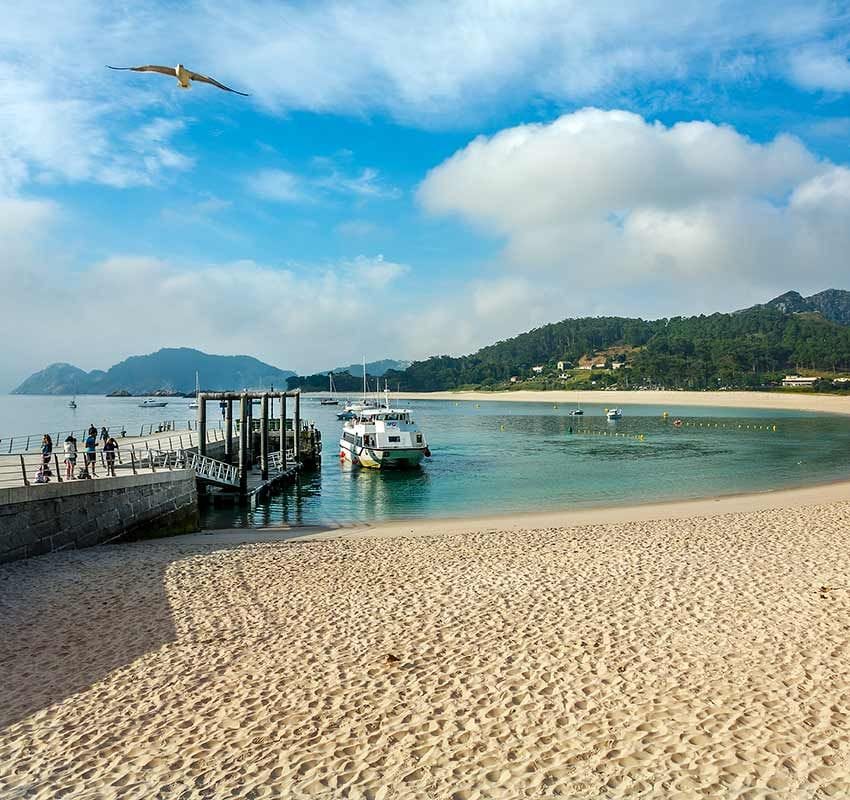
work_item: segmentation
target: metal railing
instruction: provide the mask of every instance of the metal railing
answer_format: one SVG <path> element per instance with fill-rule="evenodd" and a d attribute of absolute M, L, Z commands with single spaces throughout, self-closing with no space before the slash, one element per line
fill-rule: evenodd
<path fill-rule="evenodd" d="M 142 437 L 163 434 L 197 431 L 198 427 L 197 420 L 166 420 L 157 422 L 140 424 L 102 423 L 98 429 L 97 438 L 100 439 L 100 431 L 105 426 L 109 435 L 119 439 Z M 87 435 L 88 427 L 80 429 L 51 431 L 28 434 L 16 434 L 0 438 L 0 454 L 24 453 L 40 451 L 44 434 L 48 433 L 52 438 L 54 448 L 59 448 L 66 437 L 72 434 L 83 442 Z M 224 430 L 224 422 L 220 420 L 208 420 L 206 429 Z"/>
<path fill-rule="evenodd" d="M 278 471 L 281 471 L 282 467 L 282 459 L 279 451 L 276 451 L 269 454 L 269 466 Z M 295 453 L 294 449 L 286 449 L 286 459 L 287 467 L 295 466 Z"/>
<path fill-rule="evenodd" d="M 94 453 L 94 462 L 88 461 L 84 447 L 78 442 L 75 461 L 69 479 L 64 450 L 62 446 L 45 456 L 39 449 L 14 453 L 0 453 L 0 487 L 7 487 L 85 479 L 77 477 L 83 471 L 93 478 L 111 477 L 142 472 L 154 472 L 159 469 L 184 469 L 186 458 L 199 443 L 197 434 L 190 431 L 171 431 L 152 438 L 120 443 L 113 456 L 101 448 Z M 215 428 L 207 431 L 207 444 L 224 441 L 225 433 Z"/>
<path fill-rule="evenodd" d="M 194 470 L 197 477 L 209 481 L 239 487 L 239 468 L 194 452 L 184 452 L 185 464 Z"/>

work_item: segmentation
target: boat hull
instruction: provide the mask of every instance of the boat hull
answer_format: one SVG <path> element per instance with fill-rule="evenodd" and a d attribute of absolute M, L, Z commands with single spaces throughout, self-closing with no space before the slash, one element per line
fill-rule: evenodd
<path fill-rule="evenodd" d="M 344 440 L 340 440 L 340 458 L 358 466 L 374 469 L 398 469 L 413 468 L 419 465 L 426 452 L 427 448 L 404 448 L 382 449 L 358 446 Z"/>

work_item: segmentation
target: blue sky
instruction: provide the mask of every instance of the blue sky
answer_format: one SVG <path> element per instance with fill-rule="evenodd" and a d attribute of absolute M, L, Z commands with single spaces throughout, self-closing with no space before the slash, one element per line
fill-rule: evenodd
<path fill-rule="evenodd" d="M 0 387 L 10 386 L 50 361 L 69 361 L 89 370 L 161 346 L 193 346 L 211 352 L 252 354 L 283 367 L 310 371 L 367 358 L 415 358 L 443 352 L 462 353 L 545 322 L 585 314 L 669 315 L 738 308 L 794 287 L 806 292 L 847 284 L 850 223 L 850 7 L 844 2 L 729 3 L 725 2 L 539 3 L 246 2 L 229 9 L 211 2 L 188 2 L 182 14 L 155 2 L 117 9 L 82 0 L 5 9 L 0 27 L 0 273 L 7 290 L 1 302 L 5 340 L 21 342 L 0 359 Z M 185 92 L 165 76 L 105 70 L 104 64 L 179 63 L 252 94 L 247 99 L 200 84 Z"/>

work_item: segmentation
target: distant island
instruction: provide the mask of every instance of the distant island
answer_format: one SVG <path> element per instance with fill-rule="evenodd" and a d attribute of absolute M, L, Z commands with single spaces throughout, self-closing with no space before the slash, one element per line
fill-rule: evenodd
<path fill-rule="evenodd" d="M 295 374 L 292 370 L 283 370 L 252 357 L 243 355 L 228 356 L 208 354 L 191 348 L 164 348 L 154 353 L 130 357 L 106 370 L 93 370 L 89 372 L 67 363 L 53 364 L 27 378 L 11 393 L 23 395 L 51 395 L 96 394 L 115 396 L 135 396 L 152 394 L 177 395 L 194 393 L 196 371 L 199 376 L 202 389 L 209 391 L 275 386 L 279 388 L 285 387 L 287 379 Z"/>
<path fill-rule="evenodd" d="M 437 356 L 415 362 L 402 371 L 390 370 L 384 376 L 390 385 L 409 391 L 537 389 L 680 389 L 689 390 L 799 388 L 834 391 L 850 390 L 850 291 L 831 289 L 806 297 L 792 290 L 764 304 L 731 313 L 667 318 L 649 321 L 638 318 L 604 317 L 569 319 L 543 326 L 461 357 Z"/>

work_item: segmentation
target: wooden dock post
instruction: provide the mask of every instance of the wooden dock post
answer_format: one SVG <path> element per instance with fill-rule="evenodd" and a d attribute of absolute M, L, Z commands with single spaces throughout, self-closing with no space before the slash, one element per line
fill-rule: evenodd
<path fill-rule="evenodd" d="M 233 446 L 232 442 L 233 436 L 233 400 L 227 398 L 225 412 L 225 456 L 224 461 L 229 464 L 232 464 L 233 452 Z"/>
<path fill-rule="evenodd" d="M 247 473 L 248 469 L 247 448 L 247 440 L 248 436 L 247 425 L 247 408 L 249 401 L 247 395 L 243 393 L 240 398 L 239 448 L 239 468 L 240 494 L 242 498 L 247 497 Z"/>
<path fill-rule="evenodd" d="M 261 478 L 264 482 L 268 480 L 269 475 L 268 464 L 269 466 L 268 429 L 268 403 L 269 399 L 267 394 L 263 394 L 261 398 L 260 446 L 260 456 Z"/>
<path fill-rule="evenodd" d="M 281 394 L 280 425 L 280 456 L 281 472 L 286 472 L 287 466 L 287 443 L 286 420 L 286 394 Z"/>
<path fill-rule="evenodd" d="M 198 395 L 198 413 L 197 411 L 199 443 L 198 448 L 198 454 L 205 457 L 207 450 L 207 431 L 206 408 L 206 400 L 202 395 Z"/>
<path fill-rule="evenodd" d="M 295 463 L 300 463 L 301 449 L 301 443 L 300 396 L 301 398 L 300 391 L 298 391 L 295 396 L 294 425 L 295 440 L 294 445 Z"/>

